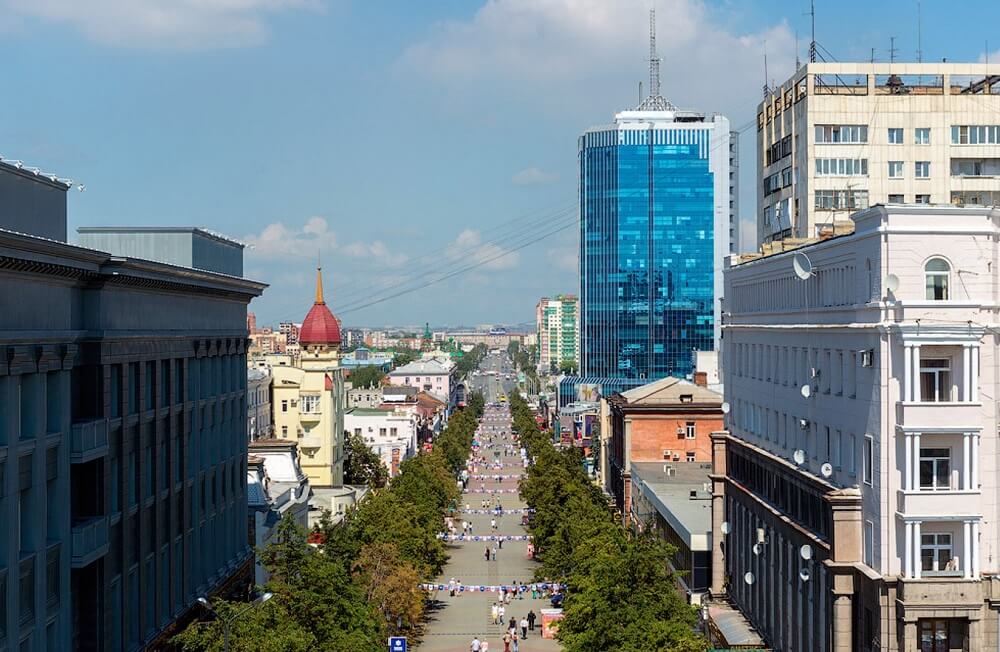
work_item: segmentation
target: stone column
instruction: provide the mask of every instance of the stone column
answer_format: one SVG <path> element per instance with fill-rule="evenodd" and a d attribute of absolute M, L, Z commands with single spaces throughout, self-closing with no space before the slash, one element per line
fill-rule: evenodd
<path fill-rule="evenodd" d="M 918 638 L 917 623 L 914 621 L 909 621 L 904 623 L 902 644 L 900 648 L 901 652 L 919 652 L 918 647 Z"/>
<path fill-rule="evenodd" d="M 832 652 L 853 652 L 853 612 L 852 603 L 854 592 L 854 577 L 852 569 L 848 568 L 834 570 L 832 630 L 833 634 Z"/>
<path fill-rule="evenodd" d="M 833 652 L 851 652 L 853 643 L 853 599 L 855 590 L 854 565 L 863 561 L 862 495 L 858 488 L 846 488 L 826 494 L 826 500 L 830 503 L 833 514 L 833 530 L 831 538 L 831 551 L 828 566 L 833 575 L 832 589 L 834 597 L 832 630 Z"/>
<path fill-rule="evenodd" d="M 913 392 L 912 387 L 912 380 L 913 376 L 912 367 L 912 355 L 913 347 L 909 344 L 904 344 L 904 371 L 902 393 L 902 401 L 907 402 L 912 401 Z"/>
<path fill-rule="evenodd" d="M 728 432 L 724 431 L 711 433 L 712 453 L 712 472 L 710 476 L 712 484 L 711 583 L 710 589 L 713 596 L 723 595 L 725 591 L 725 553 L 723 547 L 726 537 L 722 533 L 722 523 L 726 521 L 725 504 L 727 467 L 726 460 L 726 451 Z"/>

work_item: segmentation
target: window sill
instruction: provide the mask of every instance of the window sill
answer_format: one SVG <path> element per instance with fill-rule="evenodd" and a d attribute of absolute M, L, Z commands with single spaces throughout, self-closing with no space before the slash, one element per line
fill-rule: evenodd
<path fill-rule="evenodd" d="M 961 490 L 956 489 L 940 490 L 921 489 L 919 490 L 901 490 L 901 493 L 906 496 L 937 495 L 973 496 L 981 494 L 981 489 Z"/>

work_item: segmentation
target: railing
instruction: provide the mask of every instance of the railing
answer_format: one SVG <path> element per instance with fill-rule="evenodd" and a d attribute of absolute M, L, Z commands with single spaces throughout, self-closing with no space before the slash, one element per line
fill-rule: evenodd
<path fill-rule="evenodd" d="M 101 419 L 72 425 L 71 444 L 71 462 L 76 463 L 83 463 L 106 455 L 108 451 L 108 437 L 109 423 L 107 419 Z"/>
<path fill-rule="evenodd" d="M 108 516 L 99 516 L 80 521 L 74 524 L 72 528 L 72 565 L 75 569 L 84 567 L 106 554 L 108 547 Z"/>

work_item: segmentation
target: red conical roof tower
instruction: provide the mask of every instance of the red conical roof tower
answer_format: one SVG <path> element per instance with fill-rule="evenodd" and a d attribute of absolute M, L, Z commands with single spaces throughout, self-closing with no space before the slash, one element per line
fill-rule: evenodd
<path fill-rule="evenodd" d="M 299 334 L 299 341 L 301 345 L 340 345 L 342 340 L 339 322 L 326 305 L 324 301 L 321 268 L 317 267 L 316 293 L 315 302 L 303 322 Z"/>

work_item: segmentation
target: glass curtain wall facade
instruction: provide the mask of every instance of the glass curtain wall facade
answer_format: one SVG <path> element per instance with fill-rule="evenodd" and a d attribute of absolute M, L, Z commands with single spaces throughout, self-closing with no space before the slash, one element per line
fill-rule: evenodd
<path fill-rule="evenodd" d="M 581 374 L 586 375 L 651 380 L 668 376 L 687 376 L 693 372 L 692 350 L 712 350 L 715 341 L 717 278 L 721 260 L 716 261 L 716 195 L 718 170 L 710 163 L 716 129 L 728 138 L 727 123 L 681 124 L 649 121 L 647 128 L 622 129 L 622 125 L 588 131 L 580 139 Z M 717 158 L 728 158 L 728 141 Z M 728 188 L 728 174 L 721 177 Z"/>

